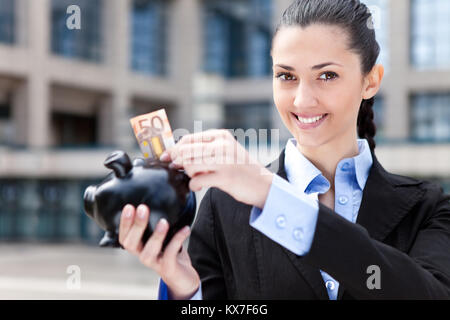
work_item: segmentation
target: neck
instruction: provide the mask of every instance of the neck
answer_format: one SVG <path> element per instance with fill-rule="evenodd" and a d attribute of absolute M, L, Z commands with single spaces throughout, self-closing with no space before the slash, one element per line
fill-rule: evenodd
<path fill-rule="evenodd" d="M 297 143 L 297 147 L 302 154 L 318 168 L 329 181 L 331 185 L 330 189 L 334 191 L 334 182 L 336 169 L 338 164 L 342 159 L 354 157 L 359 154 L 356 131 L 354 133 L 350 133 L 346 135 L 338 136 L 319 147 L 315 147 L 303 146 Z"/>

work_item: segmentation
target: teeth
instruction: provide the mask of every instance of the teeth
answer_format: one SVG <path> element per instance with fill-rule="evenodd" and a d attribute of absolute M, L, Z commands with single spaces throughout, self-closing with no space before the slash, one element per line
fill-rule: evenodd
<path fill-rule="evenodd" d="M 297 119 L 301 122 L 307 124 L 313 123 L 318 121 L 324 117 L 326 115 L 320 115 L 322 116 L 318 116 L 313 118 L 304 118 L 297 116 Z"/>

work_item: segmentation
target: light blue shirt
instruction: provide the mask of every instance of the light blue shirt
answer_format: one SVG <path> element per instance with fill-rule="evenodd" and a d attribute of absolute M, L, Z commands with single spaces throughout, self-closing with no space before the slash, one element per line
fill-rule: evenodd
<path fill-rule="evenodd" d="M 274 241 L 298 255 L 304 255 L 309 252 L 313 240 L 319 209 L 318 195 L 325 193 L 330 189 L 330 183 L 322 174 L 296 147 L 296 141 L 292 138 L 287 143 L 285 151 L 285 166 L 287 181 L 275 174 L 263 209 L 253 207 L 250 216 L 250 225 Z M 359 154 L 355 157 L 342 159 L 337 166 L 335 176 L 335 212 L 353 223 L 356 221 L 362 198 L 362 193 L 370 171 L 373 161 L 369 145 L 366 139 L 358 139 Z M 330 300 L 336 300 L 339 286 L 339 282 L 321 270 L 322 275 Z M 158 299 L 167 299 L 167 287 L 161 279 Z M 202 299 L 201 286 L 191 299 Z"/>

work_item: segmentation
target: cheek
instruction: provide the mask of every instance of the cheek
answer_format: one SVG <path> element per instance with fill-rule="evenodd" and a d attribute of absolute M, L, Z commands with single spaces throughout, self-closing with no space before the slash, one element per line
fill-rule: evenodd
<path fill-rule="evenodd" d="M 283 117 L 285 113 L 290 112 L 287 110 L 290 110 L 292 105 L 292 98 L 288 90 L 282 90 L 274 85 L 273 90 L 273 95 L 274 103 L 277 108 L 279 113 Z"/>
<path fill-rule="evenodd" d="M 332 114 L 333 114 L 334 126 L 342 127 L 345 131 L 345 128 L 352 128 L 356 123 L 357 118 L 360 105 L 360 101 L 354 98 L 358 94 L 344 94 L 340 93 L 342 94 L 335 95 L 333 100 L 329 109 Z"/>

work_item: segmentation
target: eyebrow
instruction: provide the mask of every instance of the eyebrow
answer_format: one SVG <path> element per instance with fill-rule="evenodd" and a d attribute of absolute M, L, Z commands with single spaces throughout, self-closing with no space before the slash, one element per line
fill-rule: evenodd
<path fill-rule="evenodd" d="M 327 62 L 325 63 L 324 63 L 311 67 L 312 70 L 318 70 L 330 65 L 334 65 L 341 66 L 341 67 L 343 66 L 337 63 L 331 62 Z M 294 71 L 295 70 L 293 67 L 281 64 L 277 64 L 274 66 L 277 66 L 290 71 Z"/>

